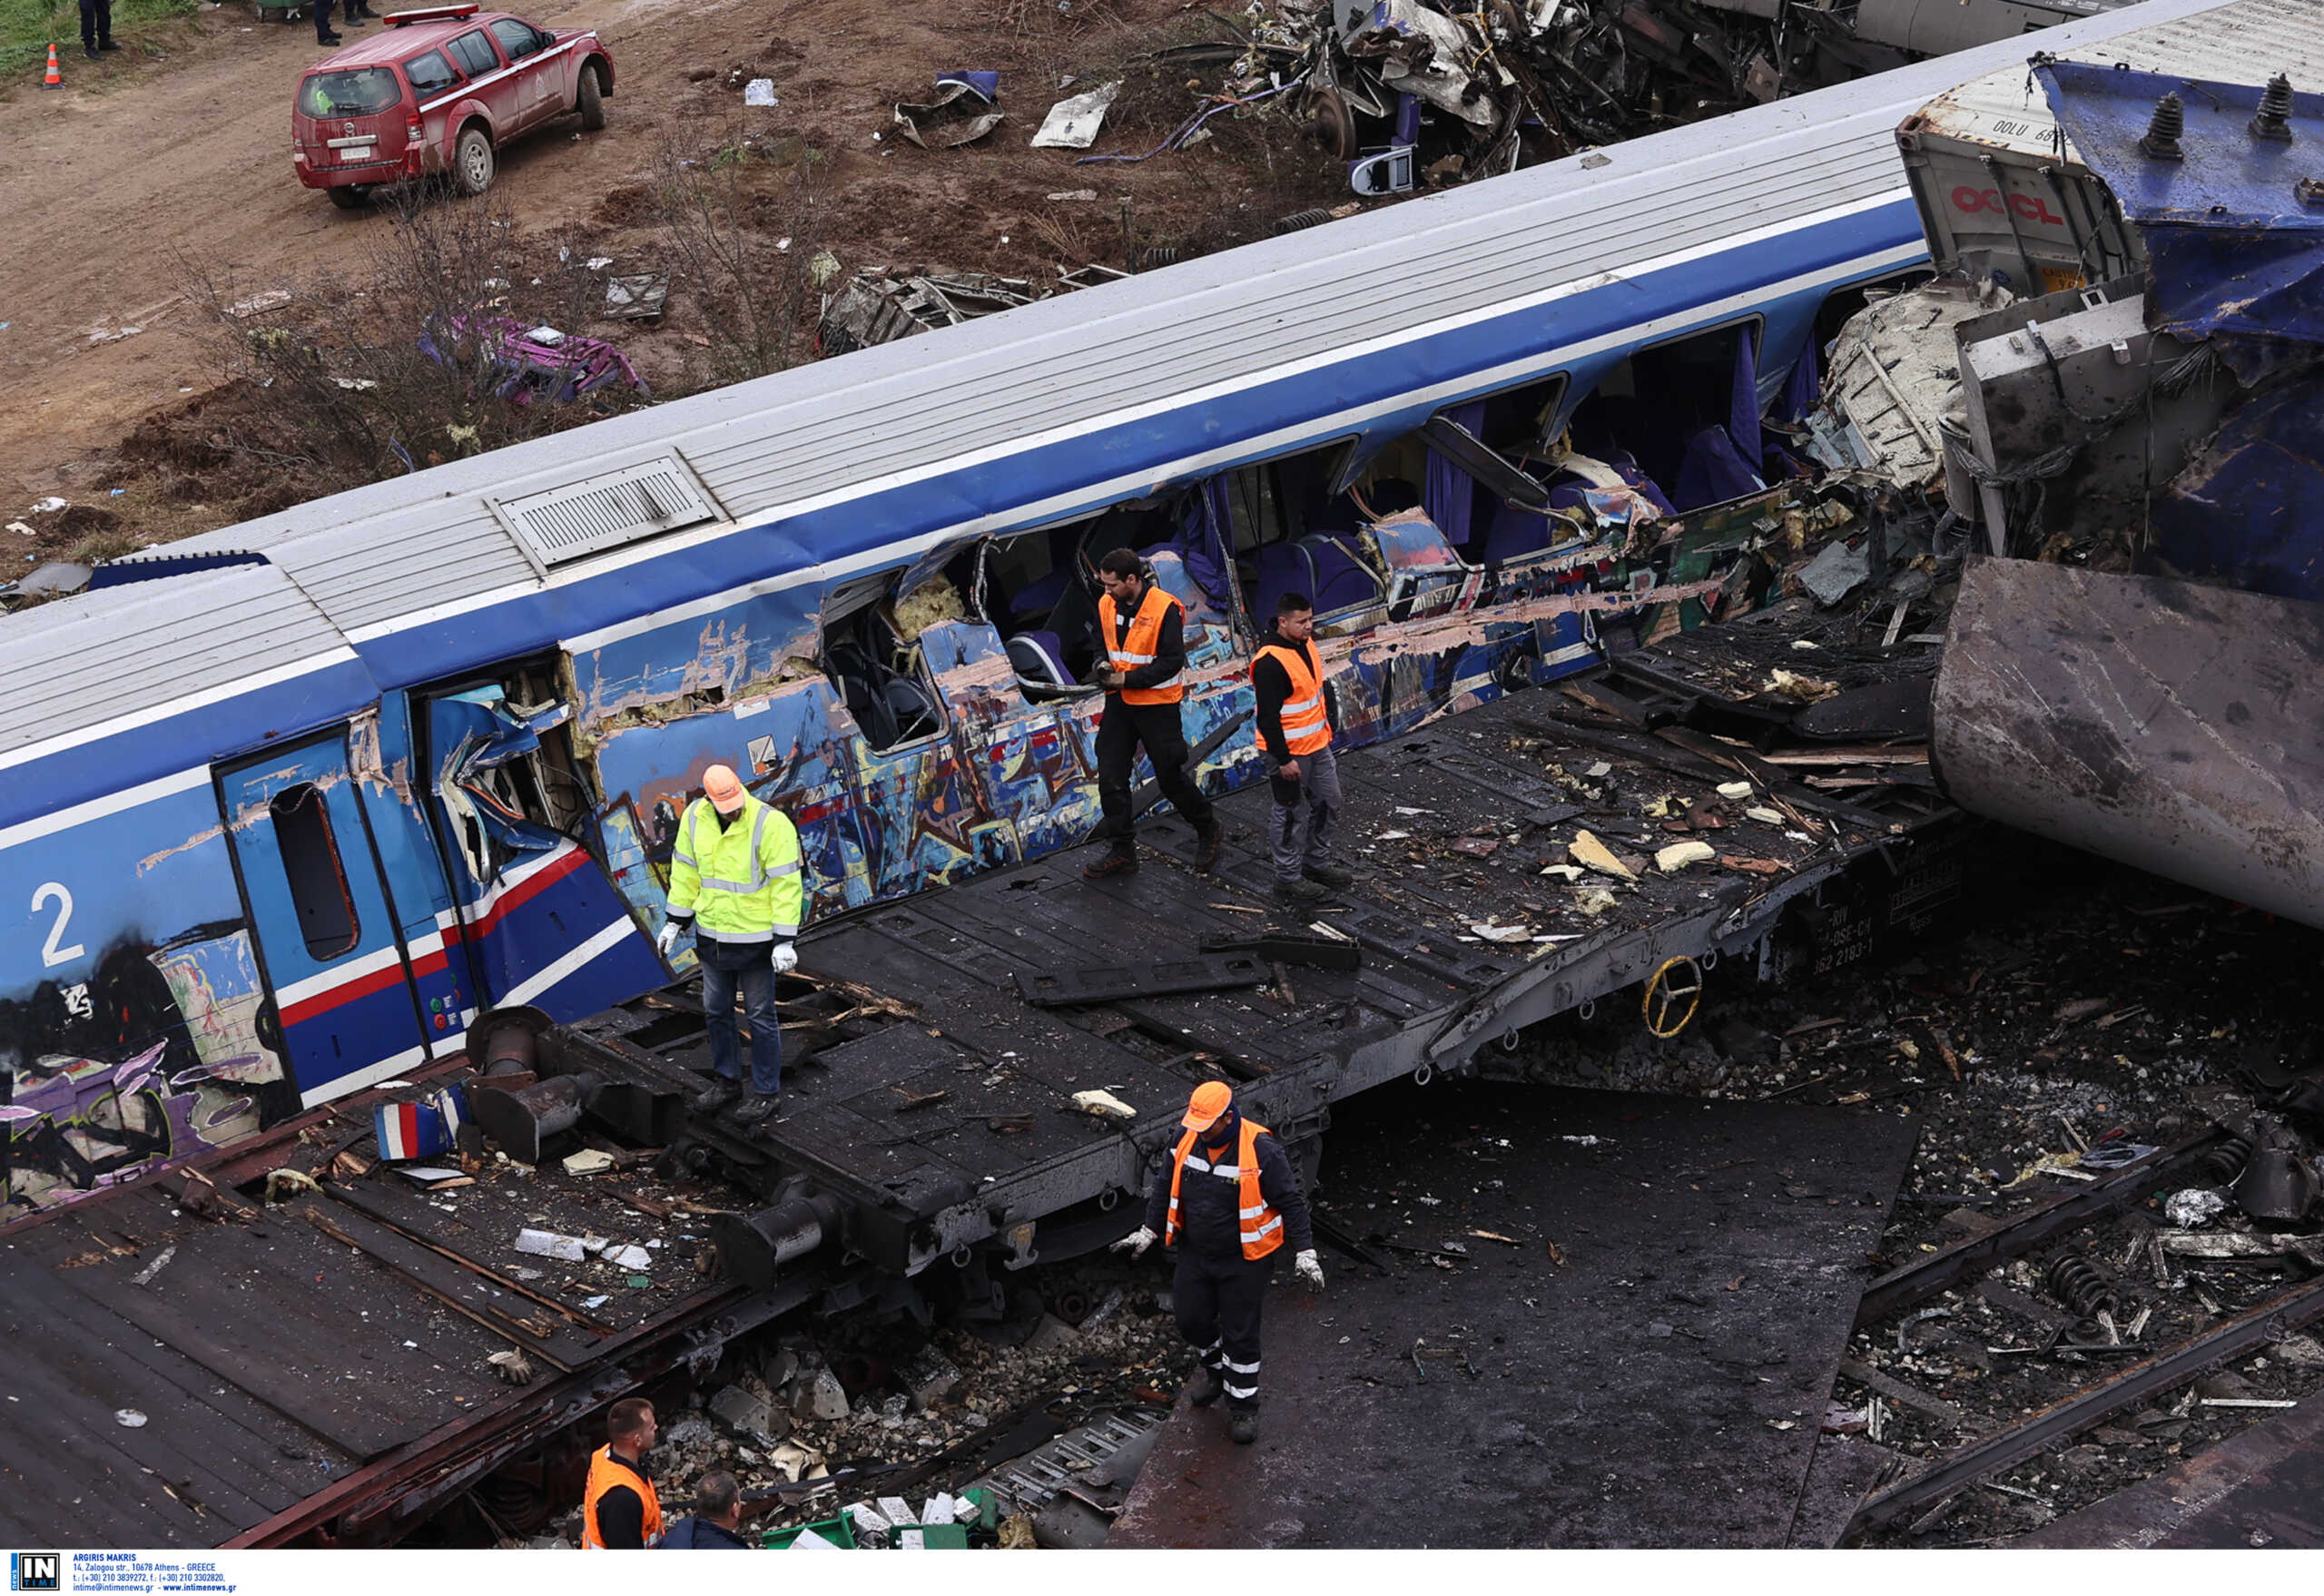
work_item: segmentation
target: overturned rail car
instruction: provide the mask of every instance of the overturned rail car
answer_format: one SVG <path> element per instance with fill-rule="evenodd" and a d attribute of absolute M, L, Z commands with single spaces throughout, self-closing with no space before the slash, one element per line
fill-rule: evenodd
<path fill-rule="evenodd" d="M 1092 818 L 1089 558 L 1116 544 L 1143 548 L 1195 623 L 1188 728 L 1212 790 L 1232 790 L 1253 770 L 1245 663 L 1276 591 L 1316 596 L 1348 743 L 1374 745 L 1758 600 L 1748 544 L 1780 529 L 1799 489 L 1768 436 L 1831 324 L 1925 252 L 1887 140 L 1898 118 L 1999 49 L 1837 88 L 1141 277 L 337 496 L 105 567 L 89 592 L 0 623 L 0 1099 L 9 1213 L 68 1203 L 455 1052 L 473 1015 L 514 1004 L 572 1020 L 672 980 L 654 950 L 670 832 L 709 763 L 728 762 L 800 824 L 818 921 L 1032 864 L 1082 838 Z M 2208 7 L 2200 0 L 2150 4 L 2043 34 L 2052 48 Z"/>

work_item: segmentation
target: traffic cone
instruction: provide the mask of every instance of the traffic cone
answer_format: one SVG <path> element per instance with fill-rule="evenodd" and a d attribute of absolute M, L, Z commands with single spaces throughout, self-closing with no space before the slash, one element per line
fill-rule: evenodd
<path fill-rule="evenodd" d="M 55 44 L 52 42 L 48 46 L 47 61 L 42 86 L 45 89 L 58 89 L 64 86 Z"/>

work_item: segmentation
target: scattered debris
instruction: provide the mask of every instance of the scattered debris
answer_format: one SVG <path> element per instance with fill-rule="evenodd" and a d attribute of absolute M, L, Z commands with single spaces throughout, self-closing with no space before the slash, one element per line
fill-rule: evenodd
<path fill-rule="evenodd" d="M 1123 86 L 1118 80 L 1053 103 L 1042 125 L 1029 142 L 1036 148 L 1087 149 L 1095 142 L 1107 113 Z"/>
<path fill-rule="evenodd" d="M 1084 1112 L 1105 1118 L 1133 1120 L 1137 1118 L 1137 1110 L 1109 1092 L 1100 1089 L 1076 1091 L 1072 1096 L 1073 1104 Z"/>
<path fill-rule="evenodd" d="M 904 139 L 927 151 L 956 148 L 983 139 L 1002 123 L 1005 113 L 997 107 L 997 74 L 949 74 L 939 79 L 935 96 L 923 103 L 896 103 L 892 121 Z"/>

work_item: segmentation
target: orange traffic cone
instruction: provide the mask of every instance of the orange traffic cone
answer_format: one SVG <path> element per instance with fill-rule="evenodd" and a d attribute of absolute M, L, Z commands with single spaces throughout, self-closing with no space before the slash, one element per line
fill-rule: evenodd
<path fill-rule="evenodd" d="M 64 85 L 55 45 L 53 42 L 48 44 L 47 61 L 42 86 L 45 89 L 58 89 Z"/>

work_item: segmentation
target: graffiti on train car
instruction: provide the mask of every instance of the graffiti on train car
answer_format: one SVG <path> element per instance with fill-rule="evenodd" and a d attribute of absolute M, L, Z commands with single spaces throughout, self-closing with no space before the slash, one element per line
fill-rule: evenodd
<path fill-rule="evenodd" d="M 0 928 L 36 979 L 0 994 L 0 1171 L 5 1171 L 5 1213 L 47 1207 L 105 1185 L 139 1177 L 275 1122 L 298 1108 L 298 1094 L 287 1073 L 211 785 L 199 780 L 138 809 L 89 818 L 64 841 L 35 836 L 0 850 L 0 901 L 14 908 Z"/>
<path fill-rule="evenodd" d="M 237 1139 L 295 1109 L 279 1050 L 263 1035 L 264 993 L 247 930 L 239 924 L 195 927 L 159 947 L 124 940 L 103 950 L 87 979 L 68 984 L 46 980 L 24 995 L 0 1000 L 0 1037 L 6 1038 L 5 1164 L 8 1209 L 47 1207 Z"/>

